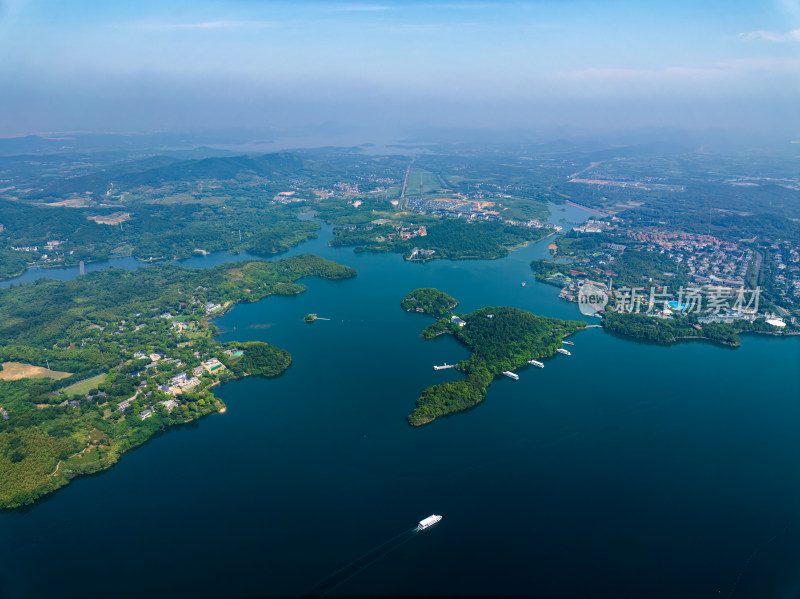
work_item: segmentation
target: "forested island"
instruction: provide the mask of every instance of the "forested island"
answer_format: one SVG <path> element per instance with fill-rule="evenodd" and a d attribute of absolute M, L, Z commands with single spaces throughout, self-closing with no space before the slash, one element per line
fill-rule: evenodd
<path fill-rule="evenodd" d="M 240 302 L 255 302 L 268 295 L 294 295 L 306 289 L 295 281 L 306 276 L 340 279 L 355 276 L 355 270 L 310 254 L 272 261 L 256 260 L 197 270 L 159 264 L 134 271 L 111 269 L 93 272 L 70 281 L 40 280 L 0 291 L 0 423 L 0 508 L 22 506 L 68 483 L 75 476 L 109 468 L 127 450 L 142 443 L 164 428 L 225 409 L 211 391 L 213 385 L 247 375 L 277 376 L 292 363 L 287 351 L 259 342 L 218 344 L 213 339 L 215 329 L 209 321 Z"/>
<path fill-rule="evenodd" d="M 428 338 L 444 332 L 451 333 L 472 352 L 470 358 L 459 363 L 456 368 L 466 375 L 465 379 L 438 384 L 427 388 L 420 394 L 414 410 L 408 417 L 408 422 L 413 426 L 420 426 L 431 422 L 438 417 L 468 409 L 483 401 L 488 387 L 494 377 L 505 371 L 511 371 L 526 365 L 529 360 L 550 357 L 561 347 L 563 338 L 587 326 L 583 321 L 567 321 L 535 315 L 527 311 L 510 307 L 486 307 L 466 315 L 460 314 L 445 318 L 427 328 L 423 336 Z"/>
<path fill-rule="evenodd" d="M 387 252 L 403 253 L 408 260 L 425 261 L 438 258 L 449 259 L 495 259 L 505 257 L 513 249 L 543 238 L 552 232 L 547 229 L 515 225 L 493 221 L 468 222 L 460 219 L 427 219 L 420 221 L 428 223 L 422 235 L 415 224 L 410 226 L 409 230 L 398 233 L 397 225 L 386 223 L 380 225 L 370 224 L 334 229 L 335 236 L 331 246 L 356 246 L 356 251 Z"/>
<path fill-rule="evenodd" d="M 445 293 L 434 288 L 418 288 L 407 295 L 401 302 L 401 307 L 407 311 L 414 311 L 424 313 L 439 318 L 451 310 L 458 306 L 458 300 Z"/>

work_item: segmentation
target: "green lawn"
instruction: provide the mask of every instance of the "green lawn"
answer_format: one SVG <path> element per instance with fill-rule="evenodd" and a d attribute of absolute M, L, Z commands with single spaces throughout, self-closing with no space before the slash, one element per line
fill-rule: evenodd
<path fill-rule="evenodd" d="M 411 169 L 413 170 L 409 174 L 406 194 L 419 193 L 420 181 L 420 176 L 422 176 L 423 190 L 424 193 L 437 192 L 441 190 L 441 185 L 438 178 L 435 173 Z"/>
<path fill-rule="evenodd" d="M 77 394 L 80 395 L 85 395 L 90 390 L 105 381 L 107 374 L 104 373 L 74 384 L 62 390 L 69 395 Z"/>

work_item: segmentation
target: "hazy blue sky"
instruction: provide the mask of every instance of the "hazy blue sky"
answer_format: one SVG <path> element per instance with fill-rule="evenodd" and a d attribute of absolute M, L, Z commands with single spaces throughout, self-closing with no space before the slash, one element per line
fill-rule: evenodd
<path fill-rule="evenodd" d="M 286 126 L 332 124 L 346 128 L 365 125 L 376 128 L 426 124 L 499 128 L 556 125 L 635 127 L 644 125 L 785 127 L 797 130 L 800 107 L 800 0 L 674 0 L 546 0 L 523 2 L 296 2 L 241 0 L 226 1 L 0 0 L 0 134 L 78 130 L 125 131 L 189 130 L 233 126 Z"/>

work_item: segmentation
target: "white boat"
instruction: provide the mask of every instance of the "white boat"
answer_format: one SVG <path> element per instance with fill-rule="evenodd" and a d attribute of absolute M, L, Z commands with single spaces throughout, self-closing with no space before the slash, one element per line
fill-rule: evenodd
<path fill-rule="evenodd" d="M 570 345 L 574 345 L 574 342 L 563 340 L 562 339 L 562 344 Z"/>
<path fill-rule="evenodd" d="M 528 363 L 532 365 L 536 366 L 540 368 L 544 368 L 544 364 L 542 362 L 535 360 L 529 360 Z"/>
<path fill-rule="evenodd" d="M 437 523 L 442 519 L 442 515 L 432 515 L 420 521 L 418 525 L 418 530 L 423 530 L 432 526 Z"/>
<path fill-rule="evenodd" d="M 555 350 L 560 353 L 565 355 L 570 356 L 571 354 L 568 350 L 561 348 L 559 348 Z"/>
<path fill-rule="evenodd" d="M 502 374 L 514 380 L 518 380 L 519 378 L 520 377 L 516 374 L 510 371 L 504 371 Z"/>
<path fill-rule="evenodd" d="M 454 365 L 448 365 L 446 362 L 442 365 L 435 365 L 433 366 L 434 370 L 448 369 L 453 368 L 456 366 Z"/>

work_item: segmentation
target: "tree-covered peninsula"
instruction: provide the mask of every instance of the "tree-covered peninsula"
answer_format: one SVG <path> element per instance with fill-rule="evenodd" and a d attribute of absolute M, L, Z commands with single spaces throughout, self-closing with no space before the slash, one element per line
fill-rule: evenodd
<path fill-rule="evenodd" d="M 293 295 L 306 289 L 296 281 L 308 275 L 341 280 L 356 275 L 354 269 L 311 255 L 302 255 L 272 262 L 261 260 L 224 264 L 206 269 L 190 269 L 158 264 L 131 272 L 118 269 L 97 271 L 67 282 L 44 280 L 0 290 L 0 416 L 0 508 L 22 506 L 66 484 L 76 476 L 109 468 L 124 452 L 169 426 L 186 422 L 225 408 L 212 392 L 213 385 L 248 375 L 277 376 L 291 364 L 291 356 L 284 350 L 259 342 L 218 344 L 212 339 L 216 328 L 209 322 L 239 302 L 255 302 L 269 295 Z"/>
<path fill-rule="evenodd" d="M 469 222 L 461 219 L 438 219 L 427 217 L 400 225 L 387 222 L 382 225 L 369 223 L 337 228 L 331 246 L 356 246 L 356 251 L 385 252 L 403 253 L 408 260 L 425 261 L 436 259 L 447 259 L 451 260 L 472 259 L 490 260 L 505 257 L 513 249 L 541 239 L 550 234 L 550 230 L 490 221 Z M 418 234 L 419 226 L 425 224 L 425 235 Z"/>
<path fill-rule="evenodd" d="M 486 307 L 465 315 L 458 315 L 450 319 L 442 319 L 427 329 L 424 336 L 430 337 L 443 332 L 450 332 L 472 352 L 471 357 L 455 366 L 467 376 L 462 380 L 438 384 L 427 388 L 419 395 L 415 410 L 407 417 L 411 426 L 420 426 L 431 422 L 438 417 L 470 408 L 484 400 L 488 386 L 496 375 L 524 366 L 530 360 L 552 356 L 562 345 L 563 338 L 585 327 L 586 323 L 578 321 L 568 321 L 540 316 L 513 307 Z"/>
<path fill-rule="evenodd" d="M 697 339 L 706 340 L 737 348 L 741 343 L 740 333 L 754 333 L 778 335 L 783 334 L 798 334 L 798 326 L 787 323 L 782 330 L 768 323 L 763 316 L 752 321 L 743 319 L 720 323 L 703 321 L 692 315 L 661 318 L 650 315 L 616 311 L 607 309 L 603 321 L 603 328 L 608 332 L 662 344 L 673 344 L 685 340 Z"/>
<path fill-rule="evenodd" d="M 449 295 L 435 288 L 418 288 L 407 295 L 401 302 L 401 307 L 406 311 L 414 311 L 424 313 L 439 318 L 454 308 L 458 306 L 458 301 Z"/>
<path fill-rule="evenodd" d="M 606 310 L 602 325 L 606 331 L 638 339 L 655 342 L 661 344 L 672 344 L 684 339 L 705 339 L 731 346 L 739 346 L 741 342 L 734 325 L 727 323 L 708 323 L 698 324 L 696 318 L 692 319 L 688 317 L 658 318 L 650 315 Z"/>

